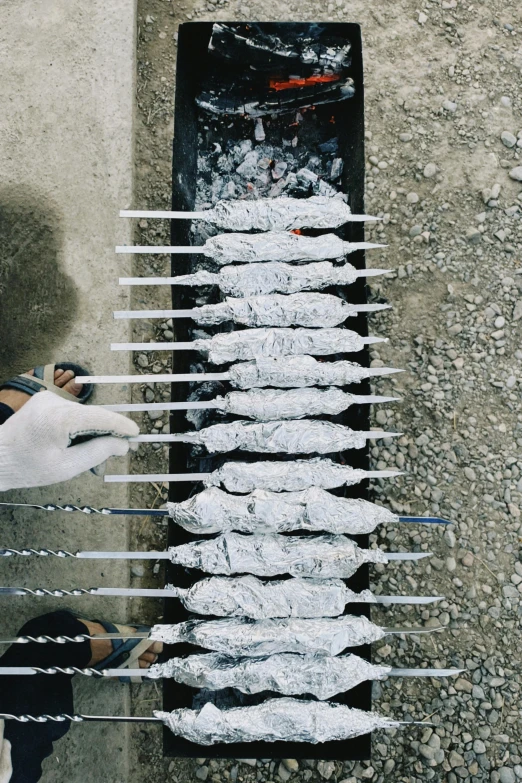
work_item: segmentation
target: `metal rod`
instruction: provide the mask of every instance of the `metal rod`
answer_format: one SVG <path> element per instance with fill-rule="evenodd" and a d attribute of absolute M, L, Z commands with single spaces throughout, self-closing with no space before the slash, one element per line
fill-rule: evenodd
<path fill-rule="evenodd" d="M 113 311 L 113 315 L 114 319 L 149 319 L 182 318 L 191 318 L 197 321 L 198 311 L 201 309 L 197 307 L 193 309 L 149 310 Z M 391 305 L 381 304 L 363 304 L 359 305 L 352 305 L 353 311 L 347 315 L 353 315 L 366 312 L 371 313 L 390 309 Z M 230 320 L 235 320 L 232 318 L 224 318 L 223 321 Z"/>
<path fill-rule="evenodd" d="M 121 482 L 126 483 L 159 482 L 205 481 L 212 474 L 208 473 L 158 474 L 136 474 L 128 475 L 106 474 L 103 480 L 107 483 L 114 483 Z M 403 473 L 398 471 L 382 470 L 384 471 L 366 471 L 365 478 L 389 478 L 403 475 Z"/>
<path fill-rule="evenodd" d="M 110 348 L 113 351 L 158 351 L 162 350 L 166 351 L 187 350 L 203 350 L 200 342 L 195 348 L 194 343 L 188 342 L 165 342 L 134 343 L 111 343 Z M 388 338 L 369 336 L 362 338 L 363 345 L 367 345 L 388 342 Z M 99 382 L 84 379 L 95 377 L 105 377 L 103 376 L 77 376 L 76 381 L 79 383 Z M 387 374 L 382 371 L 388 368 L 369 368 L 378 371 L 373 374 Z M 401 372 L 404 370 L 392 370 L 392 372 Z M 134 377 L 132 376 L 120 376 L 123 377 Z"/>
<path fill-rule="evenodd" d="M 138 210 L 120 210 L 119 215 L 120 217 L 133 218 L 148 218 L 185 219 L 204 219 L 207 215 L 206 211 L 160 211 Z"/>
<path fill-rule="evenodd" d="M 40 723 L 53 722 L 62 723 L 68 721 L 75 723 L 94 721 L 117 722 L 139 722 L 162 723 L 161 719 L 154 717 L 107 716 L 96 716 L 81 714 L 75 714 L 71 715 L 67 714 L 34 716 L 29 714 L 19 715 L 14 715 L 7 713 L 0 713 L 0 719 L 5 720 L 13 720 L 22 723 Z"/>
<path fill-rule="evenodd" d="M 154 382 L 159 383 L 188 382 L 225 381 L 230 379 L 229 373 L 200 373 L 178 374 L 146 374 L 110 376 L 77 376 L 75 380 L 77 384 L 96 383 L 114 384 L 133 383 L 150 383 Z"/>
<path fill-rule="evenodd" d="M 194 442 L 194 432 L 190 433 L 168 434 L 142 434 L 137 436 L 129 437 L 127 441 L 138 443 L 161 442 Z M 363 435 L 368 439 L 389 439 L 400 436 L 404 433 L 376 431 L 358 431 L 357 435 Z M 241 449 L 241 445 L 235 448 Z"/>
<path fill-rule="evenodd" d="M 444 677 L 455 676 L 465 671 L 465 669 L 443 669 L 429 668 L 425 669 L 419 668 L 392 668 L 388 675 L 392 677 Z"/>
<path fill-rule="evenodd" d="M 118 254 L 201 254 L 206 255 L 204 245 L 200 246 L 136 246 L 116 246 L 115 251 Z M 354 252 L 358 250 L 362 250 L 384 248 L 387 244 L 364 242 L 344 242 L 345 253 Z"/>
<path fill-rule="evenodd" d="M 168 510 L 163 508 L 158 509 L 104 508 L 97 509 L 91 506 L 79 506 L 72 504 L 60 505 L 51 503 L 43 504 L 0 502 L 0 507 L 23 508 L 27 508 L 39 510 L 52 511 L 79 512 L 85 514 L 99 514 L 108 516 L 113 515 L 162 516 L 168 516 Z"/>
<path fill-rule="evenodd" d="M 0 595 L 11 595 L 41 597 L 45 596 L 59 598 L 79 597 L 84 595 L 103 596 L 109 596 L 169 598 L 177 598 L 177 593 L 175 589 L 119 588 L 86 588 L 58 589 L 14 587 L 0 587 Z M 109 555 L 119 553 L 105 553 Z M 147 633 L 145 636 L 139 638 L 147 638 Z M 132 555 L 135 553 L 124 553 Z"/>
<path fill-rule="evenodd" d="M 444 518 L 432 517 L 408 516 L 400 516 L 399 519 L 400 522 L 409 523 L 434 524 L 445 524 L 443 525 L 453 524 L 450 520 L 442 519 Z"/>
<path fill-rule="evenodd" d="M 119 277 L 119 285 L 135 285 L 139 286 L 160 285 L 191 285 L 187 280 L 191 275 L 183 275 L 181 281 L 179 277 Z M 391 273 L 392 269 L 367 269 L 357 270 L 357 278 L 362 277 L 371 277 Z M 219 273 L 216 273 L 216 278 L 219 278 Z M 216 279 L 216 284 L 220 284 Z"/>
<path fill-rule="evenodd" d="M 123 412 L 144 412 L 152 410 L 181 410 L 212 409 L 221 407 L 220 403 L 215 400 L 207 400 L 209 401 L 184 402 L 136 403 L 105 405 L 99 406 L 109 410 Z M 401 398 L 390 397 L 375 395 L 350 395 L 350 402 L 346 405 L 353 404 L 375 404 L 401 401 Z"/>

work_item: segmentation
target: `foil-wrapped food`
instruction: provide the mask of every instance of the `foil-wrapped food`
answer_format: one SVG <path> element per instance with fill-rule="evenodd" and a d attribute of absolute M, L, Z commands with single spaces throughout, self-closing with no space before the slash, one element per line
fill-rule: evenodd
<path fill-rule="evenodd" d="M 321 229 L 336 228 L 350 221 L 366 218 L 352 215 L 351 209 L 340 194 L 336 197 L 314 196 L 299 199 L 287 197 L 223 200 L 216 203 L 212 209 L 206 211 L 204 219 L 222 229 L 235 232 L 256 230 L 261 231 L 290 231 L 294 229 L 311 228 Z"/>
<path fill-rule="evenodd" d="M 363 616 L 344 615 L 337 618 L 320 618 L 308 619 L 300 618 L 253 620 L 242 618 L 227 618 L 216 620 L 191 620 L 173 625 L 165 624 L 153 626 L 150 636 L 151 641 L 160 641 L 167 644 L 188 643 L 228 655 L 254 657 L 289 652 L 302 654 L 311 653 L 334 656 L 346 649 L 372 643 L 385 637 L 388 632 Z"/>
<path fill-rule="evenodd" d="M 152 665 L 146 676 L 152 678 L 169 678 L 194 688 L 203 688 L 215 691 L 227 688 L 234 688 L 246 694 L 254 694 L 270 691 L 290 696 L 308 694 L 324 700 L 345 692 L 368 680 L 381 680 L 388 676 L 393 669 L 388 666 L 378 666 L 355 655 L 330 656 L 319 654 L 298 654 L 284 653 L 256 658 L 236 658 L 218 653 L 209 653 L 178 658 L 172 658 L 164 663 Z"/>
<path fill-rule="evenodd" d="M 378 431 L 355 431 L 342 425 L 322 420 L 299 420 L 264 422 L 257 423 L 238 421 L 213 425 L 195 432 L 188 432 L 176 437 L 180 440 L 193 444 L 203 445 L 211 453 L 239 450 L 261 453 L 287 454 L 300 454 L 315 453 L 326 454 L 352 449 L 364 448 L 369 438 L 393 437 L 393 433 L 386 433 Z"/>
<path fill-rule="evenodd" d="M 172 712 L 154 711 L 154 715 L 158 718 L 175 734 L 202 745 L 210 745 L 223 742 L 228 743 L 263 741 L 267 742 L 286 741 L 311 743 L 315 744 L 333 740 L 341 740 L 366 734 L 377 729 L 397 727 L 400 723 L 374 713 L 362 711 L 339 704 L 320 701 L 305 701 L 287 697 L 268 700 L 259 705 L 221 710 L 209 702 L 201 710 L 181 709 Z"/>
<path fill-rule="evenodd" d="M 188 275 L 179 276 L 171 279 L 172 284 L 197 286 L 216 285 L 225 293 L 237 297 L 246 297 L 278 293 L 285 294 L 294 294 L 303 291 L 318 290 L 333 286 L 344 286 L 352 284 L 358 277 L 373 274 L 382 270 L 359 270 L 348 263 L 336 265 L 329 261 L 323 261 L 300 265 L 294 265 L 282 262 L 253 263 L 247 266 L 237 265 L 224 265 L 216 274 L 204 270 Z"/>
<path fill-rule="evenodd" d="M 242 494 L 252 492 L 258 488 L 278 492 L 303 490 L 315 486 L 326 489 L 357 484 L 369 476 L 367 471 L 336 463 L 329 459 L 313 458 L 308 460 L 278 461 L 259 461 L 251 463 L 236 461 L 227 462 L 204 478 L 204 485 L 209 486 L 224 486 L 228 491 Z M 390 471 L 386 475 L 392 476 L 398 474 Z"/>
<path fill-rule="evenodd" d="M 299 389 L 314 386 L 343 386 L 359 382 L 369 377 L 397 372 L 391 368 L 369 368 L 350 361 L 324 362 L 307 355 L 261 357 L 254 360 L 233 365 L 228 370 L 230 381 L 236 388 L 245 389 L 272 386 L 280 388 L 295 389 L 293 397 L 303 394 Z M 312 347 L 317 350 L 319 346 L 315 343 Z"/>
<path fill-rule="evenodd" d="M 327 534 L 319 536 L 282 536 L 277 534 L 249 535 L 227 531 L 216 538 L 186 543 L 168 549 L 171 562 L 188 567 L 196 568 L 207 573 L 228 575 L 246 573 L 262 576 L 274 576 L 288 573 L 294 576 L 336 577 L 348 578 L 354 574 L 363 563 L 389 563 L 386 553 L 378 549 L 360 549 L 354 541 L 344 536 Z"/>
<path fill-rule="evenodd" d="M 191 318 L 201 325 L 208 326 L 217 325 L 229 320 L 242 325 L 254 327 L 269 326 L 281 327 L 298 326 L 316 328 L 333 327 L 342 323 L 348 318 L 363 312 L 373 312 L 388 309 L 390 305 L 382 304 L 353 305 L 334 295 L 318 293 L 298 293 L 288 295 L 276 294 L 237 298 L 228 297 L 223 302 L 203 305 L 190 310 Z"/>
<path fill-rule="evenodd" d="M 248 263 L 263 261 L 278 261 L 289 262 L 318 261 L 330 259 L 341 259 L 348 254 L 358 250 L 384 246 L 365 242 L 352 243 L 344 241 L 334 234 L 324 234 L 318 237 L 313 237 L 286 232 L 267 231 L 259 234 L 237 233 L 224 233 L 208 238 L 198 251 L 221 265 L 237 262 Z"/>
<path fill-rule="evenodd" d="M 368 534 L 381 524 L 398 523 L 398 516 L 387 509 L 359 498 L 348 498 L 338 497 L 318 487 L 313 486 L 305 490 L 294 492 L 274 492 L 258 489 L 245 496 L 229 494 L 216 487 L 211 487 L 179 503 L 167 502 L 169 517 L 177 524 L 194 534 L 211 534 L 233 530 L 245 533 L 288 532 L 299 530 L 322 531 L 338 534 Z"/>
<path fill-rule="evenodd" d="M 256 359 L 263 357 L 298 355 L 332 355 L 338 353 L 352 353 L 362 351 L 367 344 L 387 341 L 383 338 L 362 337 L 353 331 L 341 328 L 308 329 L 304 328 L 254 328 L 223 333 L 219 333 L 208 339 L 197 339 L 192 342 L 193 349 L 207 353 L 210 363 L 219 364 Z"/>
<path fill-rule="evenodd" d="M 347 603 L 377 603 L 378 599 L 368 590 L 356 593 L 348 588 L 342 579 L 308 578 L 299 577 L 283 580 L 263 581 L 249 574 L 244 576 L 232 578 L 219 576 L 202 579 L 187 589 L 173 587 L 173 591 L 189 611 L 201 615 L 213 615 L 219 617 L 248 617 L 254 619 L 265 619 L 281 617 L 331 617 L 341 615 Z"/>
<path fill-rule="evenodd" d="M 286 419 L 298 419 L 326 414 L 335 415 L 342 412 L 361 399 L 339 389 L 333 388 L 320 389 L 314 388 L 303 388 L 286 390 L 276 389 L 258 389 L 254 391 L 230 392 L 223 397 L 219 396 L 212 401 L 212 406 L 224 413 L 233 414 L 265 422 Z"/>

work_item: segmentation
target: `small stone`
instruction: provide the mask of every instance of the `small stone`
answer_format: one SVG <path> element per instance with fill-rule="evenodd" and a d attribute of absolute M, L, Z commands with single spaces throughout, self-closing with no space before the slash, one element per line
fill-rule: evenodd
<path fill-rule="evenodd" d="M 472 566 L 474 561 L 474 557 L 472 553 L 468 552 L 462 559 L 462 564 L 467 567 L 471 567 Z"/>
<path fill-rule="evenodd" d="M 521 299 L 517 301 L 513 310 L 512 319 L 513 321 L 517 321 L 521 319 L 522 317 L 522 299 Z"/>
<path fill-rule="evenodd" d="M 410 133 L 401 133 L 399 136 L 400 141 L 405 143 L 409 142 L 413 139 L 413 135 Z"/>
<path fill-rule="evenodd" d="M 205 765 L 201 766 L 196 770 L 195 775 L 198 780 L 205 781 L 207 780 L 209 773 L 209 767 Z"/>
<path fill-rule="evenodd" d="M 423 174 L 425 178 L 430 178 L 434 177 L 438 170 L 436 164 L 435 164 L 431 162 L 424 167 Z"/>
<path fill-rule="evenodd" d="M 427 745 L 423 745 L 422 743 L 419 747 L 419 754 L 425 759 L 429 761 L 433 759 L 435 754 L 435 749 Z"/>
<path fill-rule="evenodd" d="M 452 750 L 449 755 L 449 763 L 452 768 L 460 767 L 464 765 L 464 758 L 458 753 L 454 750 Z"/>
<path fill-rule="evenodd" d="M 295 759 L 283 759 L 283 763 L 288 770 L 292 772 L 297 772 L 299 769 L 299 764 L 297 760 Z"/>
<path fill-rule="evenodd" d="M 477 228 L 473 227 L 466 231 L 466 240 L 471 244 L 477 244 L 481 241 L 482 237 L 481 232 Z"/>
<path fill-rule="evenodd" d="M 474 470 L 470 467 L 466 466 L 464 469 L 464 473 L 466 477 L 469 481 L 475 481 L 476 479 L 476 474 Z"/>
<path fill-rule="evenodd" d="M 442 104 L 442 106 L 445 110 L 450 112 L 452 113 L 456 112 L 457 108 L 457 103 L 453 102 L 449 100 L 444 100 Z"/>
<path fill-rule="evenodd" d="M 413 204 L 418 202 L 419 198 L 418 194 L 414 192 L 411 192 L 407 194 L 406 198 L 407 202 Z"/>
<path fill-rule="evenodd" d="M 522 166 L 518 166 L 510 170 L 509 174 L 510 178 L 516 181 L 522 182 Z"/>
<path fill-rule="evenodd" d="M 418 17 L 418 22 L 420 25 L 424 25 L 428 20 L 428 16 L 424 13 L 423 12 L 419 12 Z"/>
<path fill-rule="evenodd" d="M 456 543 L 456 538 L 455 533 L 451 530 L 446 530 L 444 534 L 444 539 L 447 545 L 451 547 L 451 548 L 455 547 Z"/>
<path fill-rule="evenodd" d="M 148 410 L 148 415 L 149 419 L 153 420 L 159 420 L 163 415 L 163 411 L 159 410 L 150 410 L 149 412 Z"/>
<path fill-rule="evenodd" d="M 501 767 L 498 771 L 500 783 L 515 783 L 516 779 L 515 774 L 512 768 L 508 767 Z"/>
<path fill-rule="evenodd" d="M 317 765 L 317 770 L 321 777 L 326 780 L 330 779 L 335 771 L 335 763 L 332 761 L 319 761 Z"/>
<path fill-rule="evenodd" d="M 482 754 L 486 752 L 486 747 L 485 743 L 481 740 L 480 739 L 476 739 L 473 743 L 473 751 L 477 754 Z"/>
<path fill-rule="evenodd" d="M 383 770 L 384 774 L 387 775 L 391 772 L 392 772 L 395 766 L 395 762 L 393 759 L 389 759 L 384 763 Z"/>
<path fill-rule="evenodd" d="M 504 327 L 505 323 L 505 318 L 502 316 L 500 316 L 495 319 L 494 324 L 494 325 L 496 329 L 500 329 Z"/>
<path fill-rule="evenodd" d="M 272 170 L 272 178 L 275 180 L 279 180 L 285 173 L 287 169 L 288 165 L 285 161 L 278 161 Z"/>
<path fill-rule="evenodd" d="M 501 134 L 501 140 L 504 145 L 508 148 L 513 148 L 516 144 L 517 140 L 515 136 L 511 132 L 507 131 L 503 131 Z"/>
<path fill-rule="evenodd" d="M 471 693 L 473 689 L 472 683 L 465 679 L 459 677 L 454 684 L 455 690 L 460 692 Z M 452 766 L 459 766 L 463 764 L 462 756 L 457 764 L 452 764 Z M 450 758 L 450 764 L 451 762 L 451 756 Z"/>
<path fill-rule="evenodd" d="M 143 565 L 139 564 L 137 564 L 131 568 L 131 574 L 136 577 L 143 577 L 145 574 L 145 569 Z"/>
<path fill-rule="evenodd" d="M 143 368 L 147 367 L 149 364 L 149 360 L 147 355 L 145 354 L 139 354 L 136 360 L 136 361 L 138 365 L 139 366 Z"/>
<path fill-rule="evenodd" d="M 446 560 L 446 567 L 449 572 L 452 572 L 456 570 L 456 562 L 455 558 L 449 556 Z"/>
<path fill-rule="evenodd" d="M 292 772 L 286 768 L 286 766 L 281 762 L 278 769 L 278 775 L 281 780 L 285 783 L 289 780 L 292 774 Z"/>
<path fill-rule="evenodd" d="M 422 232 L 422 227 L 418 225 L 414 225 L 410 230 L 409 233 L 410 237 L 415 237 L 419 236 Z"/>
<path fill-rule="evenodd" d="M 151 388 L 147 387 L 144 393 L 144 397 L 145 401 L 149 403 L 154 402 L 155 398 L 155 396 L 154 392 Z"/>
<path fill-rule="evenodd" d="M 501 105 L 502 105 L 505 107 L 510 107 L 512 102 L 511 103 L 511 98 L 508 96 L 502 96 L 500 100 Z"/>

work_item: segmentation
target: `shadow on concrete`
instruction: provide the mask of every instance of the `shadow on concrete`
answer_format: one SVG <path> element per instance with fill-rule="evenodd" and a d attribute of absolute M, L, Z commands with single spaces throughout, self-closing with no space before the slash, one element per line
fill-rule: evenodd
<path fill-rule="evenodd" d="M 53 356 L 53 349 L 63 341 L 73 323 L 78 299 L 77 291 L 73 281 L 63 270 L 61 261 L 62 239 L 59 217 L 52 203 L 26 188 L 0 189 L 0 379 L 6 379 L 15 373 L 22 372 L 38 364 L 45 364 L 53 358 L 68 359 Z"/>

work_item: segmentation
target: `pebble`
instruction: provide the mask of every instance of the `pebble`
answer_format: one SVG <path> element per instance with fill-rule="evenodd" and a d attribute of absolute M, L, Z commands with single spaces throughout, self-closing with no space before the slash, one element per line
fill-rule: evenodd
<path fill-rule="evenodd" d="M 407 194 L 406 199 L 408 203 L 414 204 L 418 202 L 419 198 L 418 194 L 414 192 L 411 192 Z"/>
<path fill-rule="evenodd" d="M 522 182 L 522 166 L 518 166 L 510 170 L 509 174 L 510 178 L 516 181 Z"/>
<path fill-rule="evenodd" d="M 149 359 L 147 355 L 142 353 L 143 354 L 138 354 L 136 361 L 138 365 L 139 366 L 143 368 L 148 367 L 149 363 Z"/>
<path fill-rule="evenodd" d="M 500 783 L 515 783 L 516 779 L 515 774 L 512 768 L 503 766 L 498 770 L 499 778 Z"/>
<path fill-rule="evenodd" d="M 504 145 L 508 148 L 512 148 L 516 145 L 517 139 L 511 132 L 507 131 L 503 131 L 501 134 L 501 140 Z"/>
<path fill-rule="evenodd" d="M 447 111 L 448 111 L 452 113 L 456 112 L 458 106 L 457 103 L 453 102 L 449 100 L 444 100 L 442 104 L 442 107 Z"/>
<path fill-rule="evenodd" d="M 401 133 L 399 136 L 400 141 L 405 143 L 409 142 L 413 139 L 413 135 L 410 133 Z"/>
<path fill-rule="evenodd" d="M 437 165 L 431 162 L 424 167 L 423 174 L 425 178 L 430 178 L 434 177 L 438 170 Z"/>
<path fill-rule="evenodd" d="M 282 763 L 283 763 L 286 768 L 291 772 L 297 772 L 299 769 L 299 764 L 297 760 L 295 759 L 283 759 Z"/>
<path fill-rule="evenodd" d="M 332 761 L 319 761 L 317 765 L 317 770 L 320 776 L 325 780 L 329 780 L 335 772 L 335 763 Z"/>
<path fill-rule="evenodd" d="M 410 229 L 409 234 L 411 238 L 419 236 L 422 232 L 422 226 L 418 225 L 415 225 Z"/>
<path fill-rule="evenodd" d="M 475 481 L 476 479 L 476 473 L 471 467 L 467 466 L 464 469 L 464 473 L 466 477 L 469 481 Z"/>

